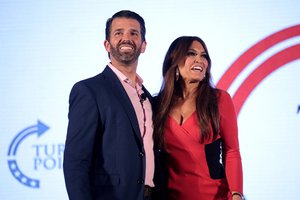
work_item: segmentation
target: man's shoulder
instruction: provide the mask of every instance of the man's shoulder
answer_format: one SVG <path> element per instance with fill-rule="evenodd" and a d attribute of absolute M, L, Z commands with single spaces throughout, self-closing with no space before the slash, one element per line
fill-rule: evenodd
<path fill-rule="evenodd" d="M 87 85 L 98 83 L 104 81 L 105 81 L 106 78 L 110 76 L 110 69 L 107 67 L 105 67 L 103 71 L 96 75 L 79 81 L 76 83 L 80 83 L 89 84 Z"/>
<path fill-rule="evenodd" d="M 98 88 L 105 84 L 106 80 L 105 82 L 104 78 L 105 80 L 103 72 L 102 72 L 98 74 L 97 75 L 80 80 L 74 83 L 73 88 L 89 88 L 91 89 L 95 87 L 99 87 Z"/>
<path fill-rule="evenodd" d="M 80 82 L 87 83 L 91 83 L 101 81 L 102 78 L 103 80 L 103 72 L 100 73 L 94 76 L 90 77 L 87 78 L 79 81 Z"/>

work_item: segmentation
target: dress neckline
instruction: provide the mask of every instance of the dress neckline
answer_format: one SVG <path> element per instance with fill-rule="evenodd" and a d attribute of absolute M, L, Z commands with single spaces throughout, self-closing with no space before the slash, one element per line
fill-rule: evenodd
<path fill-rule="evenodd" d="M 173 121 L 179 126 L 180 126 L 180 127 L 185 125 L 193 116 L 194 115 L 196 114 L 196 111 L 193 111 L 183 122 L 183 119 L 178 122 L 173 116 L 169 115 L 169 118 Z M 182 115 L 181 116 L 182 118 Z"/>

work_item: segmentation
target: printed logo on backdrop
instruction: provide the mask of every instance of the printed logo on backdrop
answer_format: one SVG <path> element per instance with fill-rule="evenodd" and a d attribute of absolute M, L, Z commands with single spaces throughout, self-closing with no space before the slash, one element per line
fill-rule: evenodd
<path fill-rule="evenodd" d="M 25 186 L 36 189 L 40 188 L 40 184 L 41 180 L 37 177 L 33 175 L 29 177 L 26 172 L 20 166 L 20 162 L 18 162 L 19 156 L 18 158 L 19 147 L 23 144 L 25 140 L 32 137 L 36 137 L 37 141 L 47 133 L 50 127 L 40 121 L 37 121 L 37 124 L 32 125 L 25 128 L 17 134 L 10 144 L 8 151 L 8 166 L 10 171 L 12 175 L 17 181 Z M 25 161 L 23 157 L 21 162 L 26 162 L 31 167 L 34 172 L 37 172 L 42 169 L 45 170 L 55 170 L 62 169 L 62 161 L 64 148 L 64 144 L 45 144 L 33 143 L 22 148 L 31 148 L 33 155 L 27 155 Z"/>
<path fill-rule="evenodd" d="M 277 32 L 267 37 L 251 47 L 236 60 L 227 70 L 218 82 L 217 87 L 226 90 L 233 86 L 235 81 L 241 77 L 246 76 L 246 78 L 240 82 L 243 82 L 237 88 L 233 96 L 233 101 L 238 115 L 246 100 L 254 89 L 258 86 L 260 82 L 268 76 L 279 68 L 284 66 L 288 63 L 298 59 L 300 59 L 300 45 L 299 40 L 295 42 L 292 40 L 300 36 L 300 25 L 296 25 Z M 299 115 L 300 109 L 300 105 L 295 105 L 295 110 Z M 274 49 L 278 49 L 275 52 Z"/>

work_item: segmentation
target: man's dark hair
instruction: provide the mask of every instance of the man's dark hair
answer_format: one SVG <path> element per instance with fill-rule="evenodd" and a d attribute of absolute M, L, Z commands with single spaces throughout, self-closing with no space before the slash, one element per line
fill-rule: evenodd
<path fill-rule="evenodd" d="M 123 18 L 134 19 L 138 21 L 140 25 L 141 30 L 142 41 L 145 41 L 146 30 L 145 25 L 144 19 L 138 14 L 129 10 L 121 10 L 113 15 L 112 17 L 107 20 L 106 25 L 105 33 L 106 35 L 106 40 L 108 40 L 110 39 L 110 35 L 112 22 L 115 18 Z"/>

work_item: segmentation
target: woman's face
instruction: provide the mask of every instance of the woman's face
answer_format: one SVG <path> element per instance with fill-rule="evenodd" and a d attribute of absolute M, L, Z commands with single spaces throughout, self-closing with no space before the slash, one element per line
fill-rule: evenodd
<path fill-rule="evenodd" d="M 201 81 L 204 79 L 206 71 L 208 66 L 207 55 L 203 47 L 200 42 L 196 41 L 193 41 L 187 53 L 185 61 L 184 61 L 183 65 L 179 65 L 179 72 L 186 84 L 192 83 L 196 83 Z"/>

